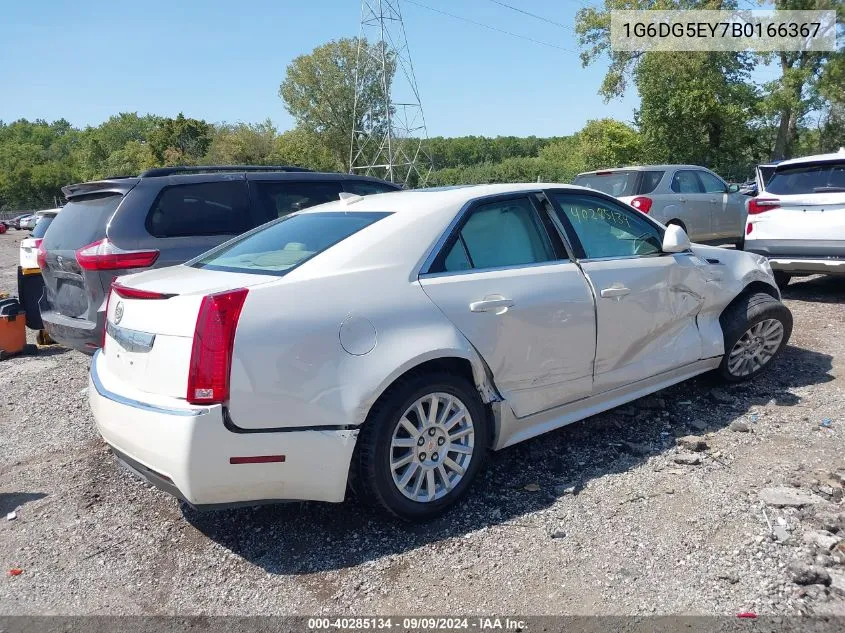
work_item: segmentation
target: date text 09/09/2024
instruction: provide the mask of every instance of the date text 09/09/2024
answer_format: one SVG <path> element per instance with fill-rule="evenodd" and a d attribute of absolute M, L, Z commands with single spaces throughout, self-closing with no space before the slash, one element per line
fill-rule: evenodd
<path fill-rule="evenodd" d="M 527 623 L 519 618 L 501 617 L 435 617 L 424 616 L 420 617 L 329 617 L 309 618 L 307 622 L 308 631 L 339 630 L 359 631 L 364 630 L 429 630 L 433 631 L 470 630 L 488 631 L 497 630 L 524 631 Z"/>

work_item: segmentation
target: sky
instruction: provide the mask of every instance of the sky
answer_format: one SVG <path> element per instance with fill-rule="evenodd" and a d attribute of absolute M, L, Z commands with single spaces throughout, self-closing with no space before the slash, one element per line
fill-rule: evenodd
<path fill-rule="evenodd" d="M 281 131 L 295 125 L 277 92 L 289 62 L 331 39 L 358 35 L 361 0 L 146 0 L 142 3 L 119 0 L 41 0 L 37 2 L 0 1 L 3 36 L 0 40 L 0 120 L 65 118 L 76 126 L 96 125 L 120 111 L 174 116 L 179 113 L 213 122 L 256 122 L 270 118 Z M 407 38 L 429 136 L 486 135 L 551 136 L 575 133 L 590 119 L 609 117 L 630 122 L 638 102 L 633 89 L 624 98 L 607 103 L 597 94 L 607 61 L 582 69 L 573 28 L 575 11 L 598 0 L 506 0 L 508 4 L 543 17 L 543 21 L 499 5 L 493 0 L 413 0 L 400 0 Z M 515 37 L 491 29 L 505 30 L 523 37 Z M 432 9 L 466 18 L 460 20 Z M 488 29 L 464 20 L 484 23 Z"/>

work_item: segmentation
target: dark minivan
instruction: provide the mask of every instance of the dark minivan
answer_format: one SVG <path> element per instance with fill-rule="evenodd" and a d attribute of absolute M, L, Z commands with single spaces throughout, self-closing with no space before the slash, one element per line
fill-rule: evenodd
<path fill-rule="evenodd" d="M 340 192 L 362 195 L 399 190 L 400 186 L 371 177 L 330 173 L 319 173 L 297 167 L 242 166 L 216 166 L 212 167 L 172 167 L 147 170 L 138 177 L 123 177 L 66 186 L 62 189 L 68 201 L 47 232 L 39 248 L 38 260 L 46 286 L 39 305 L 44 328 L 57 343 L 91 354 L 100 346 L 104 324 L 104 301 L 113 278 L 145 269 L 178 265 L 246 231 L 277 218 L 308 207 L 338 199 Z"/>

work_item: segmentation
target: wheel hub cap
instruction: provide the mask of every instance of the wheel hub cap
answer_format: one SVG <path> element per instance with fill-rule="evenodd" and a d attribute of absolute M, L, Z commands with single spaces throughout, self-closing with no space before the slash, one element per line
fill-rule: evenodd
<path fill-rule="evenodd" d="M 463 402 L 451 394 L 439 392 L 424 396 L 412 404 L 399 419 L 393 433 L 390 450 L 390 467 L 394 483 L 404 496 L 417 502 L 428 502 L 441 498 L 450 492 L 464 476 L 474 453 L 474 428 L 471 416 Z"/>
<path fill-rule="evenodd" d="M 782 323 L 774 319 L 767 319 L 752 326 L 745 332 L 735 344 L 729 355 L 728 362 L 728 369 L 731 374 L 737 376 L 746 376 L 755 372 L 767 364 L 778 350 L 783 339 L 784 332 Z"/>

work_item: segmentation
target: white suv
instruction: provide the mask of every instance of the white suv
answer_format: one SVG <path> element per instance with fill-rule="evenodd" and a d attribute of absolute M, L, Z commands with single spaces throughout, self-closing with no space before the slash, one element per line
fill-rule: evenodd
<path fill-rule="evenodd" d="M 745 242 L 745 250 L 768 257 L 778 283 L 784 287 L 793 275 L 832 274 L 845 274 L 845 147 L 835 153 L 810 156 L 783 161 L 776 166 L 773 174 L 757 197 L 749 200 Z"/>

